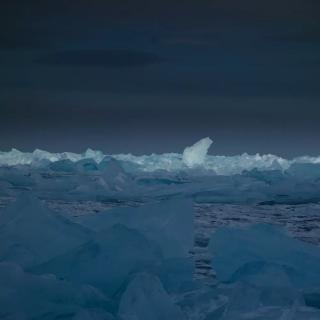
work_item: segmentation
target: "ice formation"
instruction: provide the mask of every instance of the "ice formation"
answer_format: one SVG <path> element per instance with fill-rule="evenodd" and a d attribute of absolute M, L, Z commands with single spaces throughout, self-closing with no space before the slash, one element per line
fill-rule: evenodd
<path fill-rule="evenodd" d="M 193 213 L 191 201 L 186 199 L 177 199 L 155 204 L 147 205 L 135 208 L 119 208 L 110 210 L 94 215 L 85 215 L 80 220 L 82 225 L 91 228 L 96 231 L 100 231 L 111 227 L 118 224 L 121 224 L 139 231 L 157 244 L 161 249 L 163 256 L 167 258 L 179 258 L 188 257 L 193 245 Z"/>
<path fill-rule="evenodd" d="M 85 285 L 78 285 L 59 279 L 53 275 L 47 275 L 37 276 L 24 271 L 19 265 L 2 261 L 0 264 L 0 319 L 56 319 L 60 318 L 75 319 L 84 313 L 89 315 L 89 319 L 96 319 L 94 314 L 100 314 L 102 319 L 110 320 L 115 319 L 105 309 L 110 309 L 110 300 L 96 289 Z"/>
<path fill-rule="evenodd" d="M 57 256 L 45 263 L 32 268 L 31 271 L 38 274 L 54 274 L 62 278 L 75 283 L 84 283 L 89 284 L 99 289 L 109 295 L 115 294 L 121 287 L 122 283 L 126 281 L 133 272 L 146 271 L 162 261 L 161 251 L 158 246 L 137 230 L 131 229 L 119 224 L 117 224 L 96 234 L 91 240 L 86 243 L 71 250 L 65 254 Z"/>
<path fill-rule="evenodd" d="M 23 194 L 16 202 L 1 212 L 0 219 L 0 226 L 1 230 L 0 237 L 0 261 L 8 261 L 17 263 L 24 267 L 30 267 L 48 260 L 73 248 L 89 239 L 91 235 L 91 231 L 79 225 L 71 222 L 64 217 L 49 210 L 36 198 L 28 194 Z"/>
<path fill-rule="evenodd" d="M 318 319 L 320 312 L 320 252 L 319 247 L 295 240 L 278 227 L 261 225 L 245 228 L 219 228 L 211 237 L 209 250 L 212 255 L 212 265 L 217 275 L 214 282 L 203 282 L 194 277 L 193 267 L 209 258 L 204 255 L 194 262 L 191 248 L 196 232 L 200 232 L 199 226 L 194 226 L 193 205 L 186 193 L 167 199 L 156 197 L 152 203 L 133 207 L 127 202 L 127 208 L 116 208 L 82 217 L 69 217 L 72 221 L 45 208 L 45 204 L 39 201 L 33 191 L 24 190 L 15 203 L 0 211 L 1 250 L 0 273 L 0 319 L 31 319 L 125 320 L 166 319 L 197 320 L 270 319 L 309 320 Z M 83 177 L 92 179 L 96 175 L 90 172 L 77 175 L 80 184 Z M 207 228 L 210 221 L 201 219 L 201 228 Z M 204 242 L 199 242 L 200 248 L 204 249 Z M 54 197 L 60 197 L 60 193 L 54 193 Z M 123 171 L 114 166 L 116 172 Z"/>
<path fill-rule="evenodd" d="M 214 258 L 212 263 L 219 279 L 223 281 L 235 282 L 240 281 L 252 282 L 262 281 L 261 276 L 254 280 L 252 278 L 260 273 L 265 274 L 267 269 L 281 268 L 286 275 L 291 286 L 296 286 L 300 288 L 311 287 L 320 287 L 320 278 L 319 274 L 320 266 L 320 251 L 318 247 L 294 239 L 288 235 L 280 228 L 274 226 L 261 224 L 242 229 L 222 228 L 216 231 L 212 236 L 210 242 L 210 249 Z M 279 285 L 280 277 L 276 276 L 274 286 Z M 264 283 L 271 285 L 272 276 Z"/>
<path fill-rule="evenodd" d="M 213 141 L 208 137 L 207 137 L 200 140 L 193 145 L 184 149 L 182 157 L 182 161 L 189 167 L 192 167 L 203 164 L 208 151 Z"/>
<path fill-rule="evenodd" d="M 262 170 L 287 170 L 293 164 L 297 163 L 316 164 L 320 164 L 320 157 L 314 157 L 304 156 L 295 158 L 290 160 L 270 154 L 262 155 L 258 154 L 252 155 L 245 153 L 234 156 L 207 155 L 208 150 L 212 144 L 212 140 L 207 137 L 197 142 L 193 145 L 185 148 L 183 154 L 173 153 L 156 154 L 137 156 L 129 154 L 122 154 L 106 155 L 99 151 L 89 149 L 82 154 L 78 154 L 69 152 L 57 153 L 52 153 L 38 149 L 30 153 L 21 151 L 14 149 L 8 152 L 0 152 L 0 166 L 9 166 L 30 165 L 36 167 L 41 167 L 50 166 L 57 169 L 76 170 L 71 164 L 90 159 L 97 164 L 98 169 L 100 163 L 107 160 L 114 159 L 124 164 L 128 171 L 139 172 L 153 172 L 159 170 L 164 170 L 170 172 L 174 172 L 183 171 L 189 168 L 201 168 L 205 170 L 214 172 L 219 175 L 228 175 L 241 174 L 243 171 L 255 169 Z M 60 162 L 52 166 L 51 163 Z M 81 166 L 77 166 L 79 171 Z M 90 166 L 86 169 L 90 170 Z"/>
<path fill-rule="evenodd" d="M 65 153 L 52 153 L 36 150 L 32 153 L 23 153 L 17 150 L 0 154 L 0 319 L 77 320 L 249 320 L 320 320 L 320 158 L 305 157 L 288 160 L 272 155 L 213 156 L 206 154 L 212 142 L 206 138 L 185 149 L 183 154 L 169 154 L 141 156 L 125 155 L 105 155 L 99 151 L 89 150 L 83 154 Z"/>
<path fill-rule="evenodd" d="M 135 277 L 129 284 L 121 299 L 119 309 L 119 314 L 123 319 L 130 320 L 142 319 L 155 320 L 185 320 L 186 318 L 178 306 L 175 305 L 172 298 L 167 293 L 164 289 L 160 281 L 156 276 L 144 273 L 135 276 Z"/>

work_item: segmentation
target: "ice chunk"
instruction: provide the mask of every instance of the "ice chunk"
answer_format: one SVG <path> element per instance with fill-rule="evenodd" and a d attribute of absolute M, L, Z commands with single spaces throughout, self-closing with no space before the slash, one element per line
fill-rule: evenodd
<path fill-rule="evenodd" d="M 239 295 L 241 295 L 241 291 L 245 291 L 244 287 L 248 287 L 255 288 L 256 292 L 254 294 L 257 300 L 258 305 L 270 306 L 291 306 L 297 301 L 303 302 L 302 296 L 299 291 L 295 288 L 294 284 L 296 276 L 299 276 L 294 269 L 286 266 L 272 263 L 262 262 L 251 262 L 239 268 L 231 278 L 231 282 L 239 282 L 243 283 L 242 289 L 238 288 L 240 290 Z M 243 307 L 245 303 L 252 306 L 253 298 L 249 298 L 246 302 L 241 302 Z M 239 304 L 241 299 L 237 298 L 232 304 Z"/>
<path fill-rule="evenodd" d="M 87 314 L 103 314 L 106 316 L 100 319 L 112 319 L 108 311 L 114 312 L 114 308 L 112 302 L 104 295 L 96 289 L 91 287 L 73 284 L 69 282 L 58 279 L 52 275 L 37 276 L 24 272 L 22 268 L 15 264 L 7 263 L 0 263 L 0 319 L 57 319 L 61 318 L 66 319 L 79 319 L 85 308 Z M 88 319 L 99 319 L 94 317 Z"/>
<path fill-rule="evenodd" d="M 35 197 L 30 194 L 23 194 L 17 201 L 7 208 L 2 211 L 0 215 L 0 260 L 7 260 L 15 262 L 27 267 L 44 262 L 57 255 L 65 252 L 87 241 L 91 237 L 92 232 L 79 225 L 68 220 L 62 216 L 49 210 Z"/>
<path fill-rule="evenodd" d="M 159 277 L 166 291 L 170 294 L 180 294 L 189 291 L 193 289 L 195 285 L 194 280 L 194 261 L 193 256 L 189 258 L 167 259 L 162 262 L 155 270 L 154 268 L 154 273 Z"/>
<path fill-rule="evenodd" d="M 30 187 L 35 185 L 34 177 L 29 173 L 24 172 L 11 167 L 0 167 L 0 181 L 9 182 L 12 186 L 17 187 Z"/>
<path fill-rule="evenodd" d="M 82 309 L 75 314 L 72 318 L 72 320 L 115 320 L 114 316 L 111 314 L 101 309 L 97 309 L 89 308 L 91 309 L 85 308 L 87 309 Z"/>
<path fill-rule="evenodd" d="M 98 165 L 96 161 L 94 159 L 90 158 L 85 158 L 75 163 L 75 167 L 78 172 L 83 173 L 87 172 L 96 171 L 98 170 Z"/>
<path fill-rule="evenodd" d="M 6 197 L 10 195 L 11 193 L 12 195 L 12 186 L 9 182 L 5 181 L 1 181 L 0 179 L 0 197 Z"/>
<path fill-rule="evenodd" d="M 159 248 L 137 231 L 118 224 L 97 234 L 94 239 L 81 246 L 78 247 L 63 255 L 57 257 L 37 267 L 32 268 L 32 272 L 43 274 L 44 273 L 52 273 L 74 282 L 90 284 L 110 294 L 114 294 L 130 274 L 153 267 L 162 260 L 161 254 Z"/>
<path fill-rule="evenodd" d="M 293 163 L 289 169 L 286 171 L 297 179 L 302 180 L 319 180 L 320 176 L 320 164 L 318 163 Z"/>
<path fill-rule="evenodd" d="M 249 264 L 256 263 L 270 263 L 282 266 L 286 268 L 288 276 L 294 285 L 302 288 L 307 287 L 320 286 L 320 279 L 319 275 L 320 265 L 320 251 L 319 247 L 306 243 L 300 241 L 291 237 L 278 227 L 270 225 L 255 225 L 245 229 L 223 228 L 217 230 L 211 237 L 209 249 L 213 257 L 212 265 L 216 272 L 218 279 L 225 281 L 236 281 L 240 274 L 241 267 L 243 272 L 250 272 Z"/>
<path fill-rule="evenodd" d="M 135 276 L 135 277 L 129 284 L 121 299 L 119 307 L 119 315 L 122 320 L 140 320 L 144 319 L 153 320 L 177 320 L 186 319 L 182 311 L 173 302 L 171 297 L 167 294 L 158 278 L 149 274 L 143 273 Z"/>
<path fill-rule="evenodd" d="M 76 171 L 76 169 L 74 164 L 75 163 L 68 159 L 63 159 L 65 160 L 61 160 L 54 162 L 52 162 L 49 166 L 49 167 L 52 171 L 59 172 L 74 172 Z"/>
<path fill-rule="evenodd" d="M 102 151 L 97 150 L 93 150 L 89 148 L 88 148 L 84 154 L 83 153 L 83 158 L 88 159 L 93 159 L 96 163 L 100 163 L 104 158 L 105 156 Z"/>
<path fill-rule="evenodd" d="M 239 268 L 233 275 L 228 284 L 218 285 L 218 289 L 222 293 L 227 296 L 228 301 L 224 308 L 223 315 L 220 319 L 226 320 L 243 319 L 249 319 L 272 320 L 277 319 L 281 320 L 285 319 L 296 320 L 316 319 L 320 312 L 314 308 L 306 307 L 305 299 L 303 297 L 301 290 L 293 285 L 293 280 L 296 275 L 296 270 L 284 265 L 260 261 L 248 263 Z"/>
<path fill-rule="evenodd" d="M 193 211 L 191 199 L 174 199 L 167 201 L 163 201 L 160 203 L 150 204 L 135 208 L 119 208 L 96 214 L 97 215 L 84 216 L 80 218 L 81 223 L 85 226 L 95 230 L 99 230 L 110 227 L 119 223 L 137 230 L 156 243 L 161 249 L 164 257 L 168 258 L 189 257 L 189 252 L 193 247 Z"/>
<path fill-rule="evenodd" d="M 274 273 L 275 270 L 270 269 L 264 276 L 264 270 L 260 275 L 267 280 L 264 285 L 258 285 L 246 282 L 238 282 L 228 286 L 224 286 L 223 293 L 228 295 L 228 302 L 224 307 L 222 316 L 210 318 L 207 319 L 236 320 L 246 319 L 265 320 L 315 320 L 319 318 L 320 310 L 318 309 L 306 306 L 299 291 L 289 287 L 282 287 L 281 278 L 281 265 L 278 272 Z M 276 285 L 277 276 L 280 276 L 280 282 Z M 231 291 L 227 293 L 228 289 Z M 267 283 L 269 279 L 270 283 Z"/>
<path fill-rule="evenodd" d="M 130 188 L 132 184 L 132 179 L 128 173 L 123 169 L 121 165 L 118 160 L 112 159 L 108 160 L 110 161 L 104 161 L 99 164 L 99 168 L 101 172 L 101 176 L 105 183 L 108 190 L 113 191 L 120 191 L 126 188 Z"/>
<path fill-rule="evenodd" d="M 239 299 L 237 304 L 234 309 L 231 307 L 224 312 L 222 317 L 216 318 L 216 317 L 208 319 L 212 320 L 246 320 L 250 319 L 259 320 L 315 320 L 319 319 L 320 311 L 316 309 L 306 307 L 297 303 L 291 306 L 284 307 L 282 306 L 260 306 L 256 305 L 249 309 L 245 310 L 240 302 L 246 303 L 250 302 L 250 299 L 254 299 L 255 289 L 250 287 L 251 291 L 249 295 L 245 290 L 249 288 L 241 288 L 238 293 L 239 294 L 234 296 L 234 299 Z"/>
<path fill-rule="evenodd" d="M 208 137 L 207 137 L 200 140 L 193 145 L 185 148 L 182 157 L 183 162 L 189 167 L 192 167 L 203 164 L 204 161 L 208 151 L 213 141 Z"/>

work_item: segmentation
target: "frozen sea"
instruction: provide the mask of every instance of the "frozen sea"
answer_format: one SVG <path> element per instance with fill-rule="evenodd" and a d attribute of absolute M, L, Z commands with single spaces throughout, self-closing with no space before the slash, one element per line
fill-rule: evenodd
<path fill-rule="evenodd" d="M 89 149 L 83 154 L 49 152 L 37 150 L 31 153 L 24 153 L 14 149 L 8 152 L 0 152 L 0 319 L 115 319 L 119 320 L 232 319 L 302 319 L 320 319 L 320 158 L 304 156 L 293 159 L 286 159 L 272 155 L 211 156 L 207 154 L 212 142 L 210 138 L 206 138 L 185 149 L 182 154 L 170 154 L 138 156 L 129 155 L 108 155 Z"/>

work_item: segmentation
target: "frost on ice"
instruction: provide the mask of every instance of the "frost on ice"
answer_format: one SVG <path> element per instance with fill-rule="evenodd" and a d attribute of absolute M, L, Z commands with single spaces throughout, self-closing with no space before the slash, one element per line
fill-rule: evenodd
<path fill-rule="evenodd" d="M 194 167 L 194 166 L 203 164 L 204 161 L 208 151 L 213 141 L 208 137 L 207 137 L 200 140 L 193 145 L 185 148 L 182 157 L 184 163 L 189 167 Z"/>

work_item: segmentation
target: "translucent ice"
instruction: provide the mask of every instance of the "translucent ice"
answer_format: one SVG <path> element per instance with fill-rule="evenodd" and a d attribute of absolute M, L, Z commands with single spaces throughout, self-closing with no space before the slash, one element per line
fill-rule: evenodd
<path fill-rule="evenodd" d="M 52 275 L 39 276 L 24 272 L 22 268 L 15 264 L 7 263 L 0 263 L 0 319 L 7 319 L 82 319 L 80 316 L 86 314 L 90 316 L 83 319 L 113 319 L 108 310 L 113 309 L 109 299 L 96 289 L 88 286 L 78 285 L 58 279 Z M 99 318 L 90 317 L 96 313 L 104 316 Z"/>
<path fill-rule="evenodd" d="M 309 287 L 320 287 L 320 278 L 319 274 L 320 266 L 320 251 L 318 247 L 298 240 L 291 237 L 278 227 L 269 225 L 255 225 L 245 229 L 226 228 L 218 229 L 212 236 L 210 240 L 210 251 L 213 257 L 212 265 L 216 272 L 218 279 L 225 281 L 238 281 L 248 276 L 252 273 L 271 264 L 283 266 L 283 270 L 287 275 L 293 285 L 300 288 Z M 268 281 L 271 286 L 271 277 Z"/>
<path fill-rule="evenodd" d="M 83 227 L 71 222 L 62 216 L 49 210 L 36 198 L 29 194 L 21 196 L 17 201 L 3 211 L 0 216 L 0 260 L 6 260 L 13 261 L 27 267 L 43 262 L 57 255 L 67 251 L 88 240 L 91 236 L 91 232 Z"/>
<path fill-rule="evenodd" d="M 107 159 L 116 159 L 122 164 L 126 170 L 133 172 L 152 172 L 162 170 L 173 172 L 177 172 L 195 168 L 213 172 L 219 175 L 230 175 L 241 174 L 243 171 L 255 169 L 262 170 L 279 170 L 281 171 L 289 169 L 292 164 L 320 164 L 320 157 L 303 156 L 292 159 L 287 159 L 271 154 L 260 155 L 259 153 L 252 155 L 245 153 L 233 156 L 227 156 L 219 155 L 215 156 L 207 155 L 207 151 L 212 143 L 211 139 L 207 137 L 199 141 L 192 146 L 185 148 L 183 154 L 173 153 L 156 154 L 136 156 L 131 154 L 120 154 L 106 155 L 102 152 L 89 149 L 85 152 L 81 154 L 71 153 L 72 152 L 52 153 L 37 149 L 32 152 L 22 152 L 16 149 L 6 152 L 0 152 L 0 166 L 10 166 L 29 165 L 35 167 L 48 167 L 51 163 L 59 161 L 68 160 L 75 163 L 84 160 L 88 161 L 89 159 L 97 165 L 99 170 L 99 164 Z M 59 164 L 56 168 L 59 170 L 63 169 L 70 170 L 69 162 Z"/>
<path fill-rule="evenodd" d="M 145 270 L 159 263 L 162 259 L 161 253 L 158 247 L 137 231 L 118 224 L 108 229 L 99 232 L 93 239 L 82 245 L 41 265 L 31 269 L 33 272 L 41 274 L 46 273 L 52 273 L 58 276 L 73 282 L 89 284 L 94 286 L 110 294 L 114 294 L 132 273 Z"/>
<path fill-rule="evenodd" d="M 87 215 L 80 218 L 82 224 L 95 230 L 101 230 L 110 227 L 119 223 L 133 229 L 137 230 L 156 243 L 161 249 L 165 258 L 174 258 L 189 257 L 189 252 L 193 247 L 193 215 L 192 202 L 187 199 L 173 199 L 175 200 L 164 201 L 154 204 L 146 205 L 135 208 L 119 208 L 110 210 L 94 215 Z"/>
<path fill-rule="evenodd" d="M 105 156 L 102 152 L 90 150 L 82 154 L 64 153 L 51 153 L 39 150 L 29 153 L 13 150 L 7 153 L 0 153 L 0 319 L 11 319 L 135 320 L 174 319 L 203 320 L 239 320 L 243 319 L 268 320 L 309 320 L 320 319 L 320 253 L 318 247 L 296 240 L 277 227 L 265 225 L 240 228 L 248 223 L 265 222 L 286 224 L 288 229 L 297 237 L 319 244 L 318 224 L 320 193 L 320 158 L 303 157 L 289 160 L 272 155 L 209 156 L 207 152 L 212 141 L 207 137 L 185 150 L 184 154 L 118 155 Z M 226 224 L 234 227 L 216 229 Z M 217 278 L 213 279 L 212 267 L 216 272 Z M 215 229 L 208 249 L 208 240 Z M 46 207 L 59 211 L 64 211 L 62 215 Z"/>
<path fill-rule="evenodd" d="M 129 174 L 126 172 L 118 161 L 114 159 L 109 159 L 108 161 L 104 161 L 99 164 L 99 168 L 101 172 L 101 176 L 105 184 L 106 188 L 110 191 L 121 191 L 126 188 L 130 188 L 132 183 L 132 180 Z"/>
<path fill-rule="evenodd" d="M 124 320 L 140 320 L 144 319 L 153 320 L 179 320 L 186 319 L 181 310 L 173 303 L 173 299 L 167 294 L 158 278 L 149 274 L 143 273 L 135 276 L 135 278 L 130 282 L 120 300 L 119 311 L 120 318 Z"/>
<path fill-rule="evenodd" d="M 267 225 L 256 225 L 248 228 L 223 228 L 216 231 L 210 239 L 210 251 L 213 257 L 212 265 L 216 272 L 219 280 L 224 281 L 224 285 L 220 287 L 222 293 L 227 296 L 228 302 L 224 307 L 223 315 L 219 319 L 227 320 L 240 319 L 280 320 L 284 319 L 297 320 L 317 319 L 320 313 L 316 308 L 307 307 L 303 294 L 303 290 L 320 287 L 319 269 L 320 265 L 320 252 L 319 248 L 292 238 L 278 227 Z"/>
<path fill-rule="evenodd" d="M 208 151 L 213 141 L 208 137 L 200 140 L 193 145 L 185 148 L 182 157 L 183 162 L 189 167 L 193 167 L 194 166 L 203 164 L 204 161 Z"/>

